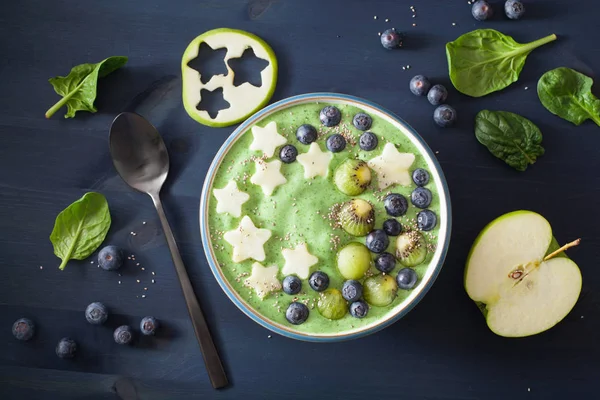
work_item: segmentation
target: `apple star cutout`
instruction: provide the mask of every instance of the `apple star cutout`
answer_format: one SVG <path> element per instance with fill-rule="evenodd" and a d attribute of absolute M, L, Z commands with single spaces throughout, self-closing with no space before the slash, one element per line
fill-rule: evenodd
<path fill-rule="evenodd" d="M 287 139 L 278 133 L 276 122 L 273 121 L 262 127 L 256 125 L 252 128 L 253 140 L 250 146 L 250 150 L 260 150 L 269 158 L 273 156 L 276 148 L 286 143 Z"/>
<path fill-rule="evenodd" d="M 256 261 L 252 266 L 252 270 L 251 274 L 244 282 L 245 285 L 253 289 L 259 298 L 263 299 L 270 293 L 281 289 L 281 283 L 277 277 L 279 270 L 277 266 L 275 265 L 269 267 L 265 267 Z"/>
<path fill-rule="evenodd" d="M 241 216 L 242 205 L 251 197 L 246 193 L 239 190 L 235 181 L 231 180 L 223 189 L 214 189 L 213 194 L 217 200 L 216 212 L 220 214 L 227 213 L 236 218 Z"/>
<path fill-rule="evenodd" d="M 307 179 L 313 178 L 317 176 L 327 177 L 329 170 L 329 164 L 333 157 L 333 155 L 329 152 L 323 152 L 320 148 L 317 143 L 313 142 L 310 146 L 308 152 L 298 155 L 296 159 L 304 167 L 304 177 Z"/>
<path fill-rule="evenodd" d="M 368 161 L 367 165 L 377 173 L 378 183 L 379 189 L 384 189 L 394 184 L 399 184 L 403 186 L 410 186 L 412 181 L 409 170 L 415 159 L 415 155 L 411 153 L 400 153 L 392 143 L 387 143 L 380 155 Z"/>
<path fill-rule="evenodd" d="M 318 261 L 317 257 L 309 253 L 306 242 L 297 245 L 295 249 L 283 249 L 282 254 L 285 260 L 284 266 L 282 270 L 282 274 L 287 275 L 295 275 L 302 279 L 306 279 L 309 277 L 310 267 L 316 264 Z"/>
<path fill-rule="evenodd" d="M 235 262 L 240 262 L 250 258 L 259 261 L 264 261 L 265 257 L 264 246 L 265 242 L 271 237 L 271 231 L 267 229 L 263 229 L 257 228 L 248 216 L 244 216 L 241 221 L 238 227 L 233 230 L 225 232 L 223 239 L 233 246 L 232 260 Z"/>
<path fill-rule="evenodd" d="M 286 183 L 287 179 L 280 173 L 281 161 L 277 160 L 266 162 L 262 160 L 255 161 L 256 169 L 255 174 L 250 178 L 251 183 L 261 186 L 263 193 L 267 196 L 271 196 L 276 187 Z"/>

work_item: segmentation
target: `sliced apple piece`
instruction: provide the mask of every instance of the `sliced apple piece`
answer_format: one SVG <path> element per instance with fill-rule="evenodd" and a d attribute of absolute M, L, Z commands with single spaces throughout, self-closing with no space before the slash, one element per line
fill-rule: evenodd
<path fill-rule="evenodd" d="M 537 213 L 526 211 L 517 211 L 500 216 L 485 227 L 476 240 L 469 255 L 465 271 L 465 288 L 470 298 L 475 301 L 483 312 L 489 327 L 493 332 L 501 336 L 514 337 L 528 336 L 542 332 L 552 327 L 564 318 L 574 306 L 581 290 L 581 274 L 576 264 L 564 255 L 562 251 L 551 253 L 556 247 L 551 228 L 547 220 Z M 578 244 L 578 240 L 564 247 Z"/>
<path fill-rule="evenodd" d="M 185 109 L 191 118 L 202 124 L 213 127 L 225 127 L 241 122 L 266 105 L 274 92 L 277 80 L 278 63 L 274 53 L 270 46 L 260 38 L 248 32 L 226 28 L 221 28 L 208 31 L 198 36 L 189 44 L 184 53 L 181 62 L 183 86 L 183 102 Z M 241 57 L 246 49 L 252 49 L 255 56 L 268 62 L 267 66 L 260 72 L 262 84 L 258 87 L 247 82 L 234 86 L 234 72 L 229 65 L 229 60 Z M 187 64 L 197 57 L 201 43 L 205 43 L 214 50 L 223 48 L 228 49 L 223 60 L 228 73 L 212 76 L 208 82 L 203 83 L 199 72 Z M 220 87 L 223 91 L 223 99 L 231 105 L 227 108 L 220 110 L 214 118 L 207 111 L 197 108 L 201 101 L 201 93 L 203 89 L 212 92 Z"/>

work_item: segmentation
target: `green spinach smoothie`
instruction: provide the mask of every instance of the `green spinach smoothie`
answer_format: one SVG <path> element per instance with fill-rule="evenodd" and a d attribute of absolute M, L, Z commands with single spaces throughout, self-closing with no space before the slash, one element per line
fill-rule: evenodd
<path fill-rule="evenodd" d="M 251 129 L 247 130 L 229 149 L 218 168 L 210 191 L 207 218 L 211 245 L 223 274 L 235 291 L 259 314 L 265 318 L 293 330 L 307 334 L 328 335 L 344 333 L 370 325 L 383 318 L 409 295 L 412 291 L 399 289 L 396 297 L 391 304 L 381 307 L 371 305 L 365 318 L 355 318 L 347 311 L 342 318 L 333 320 L 324 317 L 318 310 L 317 304 L 320 294 L 311 288 L 307 279 L 303 279 L 300 293 L 293 295 L 285 294 L 278 285 L 273 284 L 262 293 L 247 285 L 246 281 L 252 274 L 253 265 L 258 262 L 264 267 L 277 266 L 279 283 L 286 277 L 282 271 L 286 261 L 282 251 L 305 243 L 309 253 L 316 258 L 316 263 L 310 267 L 310 273 L 321 271 L 329 275 L 329 288 L 341 290 L 345 280 L 337 268 L 337 252 L 351 241 L 365 244 L 365 237 L 351 236 L 335 222 L 335 206 L 357 197 L 371 203 L 375 213 L 374 229 L 382 229 L 383 222 L 391 217 L 384 208 L 384 197 L 390 193 L 401 193 L 408 201 L 408 209 L 405 215 L 396 218 L 406 231 L 417 230 L 417 214 L 422 210 L 411 203 L 411 194 L 418 186 L 411 180 L 409 187 L 396 184 L 379 190 L 377 171 L 372 170 L 372 183 L 359 195 L 349 196 L 339 191 L 334 182 L 334 170 L 345 160 L 358 158 L 367 162 L 380 155 L 387 143 L 392 143 L 400 153 L 412 153 L 416 157 L 407 172 L 422 168 L 429 171 L 430 167 L 414 145 L 397 126 L 378 116 L 372 114 L 373 124 L 368 130 L 377 136 L 379 145 L 372 151 L 361 150 L 358 143 L 362 131 L 354 128 L 352 117 L 363 110 L 349 105 L 336 105 L 343 115 L 340 125 L 325 128 L 320 122 L 319 113 L 326 103 L 311 103 L 292 106 L 274 113 L 254 125 L 263 128 L 274 121 L 278 133 L 298 150 L 298 156 L 309 152 L 310 146 L 301 143 L 296 137 L 296 131 L 300 125 L 309 124 L 315 127 L 319 134 L 316 143 L 320 151 L 331 155 L 327 177 L 305 178 L 305 167 L 297 160 L 290 163 L 281 162 L 279 170 L 286 182 L 270 177 L 268 182 L 279 182 L 275 188 L 266 188 L 252 182 L 258 168 L 279 158 L 280 143 L 270 158 L 264 155 L 262 150 L 251 150 L 254 137 Z M 240 262 L 233 261 L 240 254 L 234 254 L 234 246 L 226 240 L 227 232 L 238 232 L 241 222 L 247 216 L 257 228 L 270 231 L 270 237 L 263 230 L 264 238 L 264 260 L 246 259 Z M 435 181 L 431 173 L 431 179 L 425 186 L 433 194 L 431 204 L 426 208 L 437 214 L 437 224 L 433 229 L 421 233 L 427 243 L 427 255 L 424 261 L 413 268 L 419 278 L 416 289 L 427 270 L 435 250 L 440 223 L 440 203 Z M 228 186 L 234 181 L 240 191 L 246 193 L 240 214 L 223 212 L 214 191 Z M 292 301 L 302 302 L 308 307 L 309 315 L 305 322 L 295 325 L 286 320 L 286 310 Z M 327 137 L 336 133 L 345 137 L 347 144 L 343 151 L 335 153 L 328 151 L 326 144 Z M 365 277 L 381 274 L 372 264 L 364 277 L 357 280 L 364 282 Z M 396 237 L 391 236 L 387 252 L 396 254 Z M 398 261 L 394 270 L 388 273 L 393 279 L 403 266 Z M 254 249 L 253 254 L 259 254 L 262 249 Z M 375 260 L 377 254 L 371 253 L 371 260 Z M 272 191 L 270 196 L 264 193 Z"/>

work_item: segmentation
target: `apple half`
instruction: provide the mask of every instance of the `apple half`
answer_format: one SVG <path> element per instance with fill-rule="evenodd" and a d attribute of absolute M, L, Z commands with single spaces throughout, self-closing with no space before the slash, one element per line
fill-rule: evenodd
<path fill-rule="evenodd" d="M 501 216 L 486 226 L 476 239 L 469 254 L 465 270 L 465 288 L 470 298 L 475 301 L 484 315 L 490 329 L 498 335 L 508 337 L 520 337 L 534 335 L 549 329 L 562 320 L 571 310 L 577 301 L 581 291 L 582 279 L 578 266 L 564 254 L 564 250 L 578 244 L 579 239 L 560 248 L 553 236 L 549 222 L 539 214 L 529 211 L 516 211 Z"/>

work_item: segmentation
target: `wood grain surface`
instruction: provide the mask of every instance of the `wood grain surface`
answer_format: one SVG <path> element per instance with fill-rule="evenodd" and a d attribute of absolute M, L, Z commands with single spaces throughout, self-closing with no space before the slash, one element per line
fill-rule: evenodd
<path fill-rule="evenodd" d="M 382 399 L 594 399 L 600 370 L 600 237 L 598 226 L 600 219 L 600 128 L 589 121 L 578 127 L 550 114 L 539 102 L 535 89 L 538 78 L 549 69 L 567 65 L 600 80 L 599 2 L 527 1 L 527 14 L 522 21 L 508 21 L 503 15 L 501 1 L 493 1 L 497 16 L 486 24 L 473 20 L 467 0 L 358 1 L 129 0 L 125 1 L 26 0 L 2 2 L 0 11 L 0 398 L 5 399 Z M 225 296 L 210 273 L 201 245 L 198 223 L 199 196 L 205 174 L 215 152 L 234 128 L 205 128 L 189 118 L 182 107 L 178 88 L 145 115 L 160 129 L 171 155 L 171 174 L 163 193 L 164 204 L 195 290 L 204 309 L 233 385 L 217 393 L 210 386 L 162 232 L 150 199 L 129 189 L 117 176 L 108 154 L 108 129 L 114 116 L 158 79 L 180 75 L 180 58 L 188 43 L 200 33 L 219 26 L 250 30 L 270 43 L 279 59 L 279 82 L 273 100 L 314 91 L 334 91 L 367 98 L 398 114 L 416 129 L 436 152 L 450 186 L 454 222 L 450 251 L 440 277 L 423 301 L 405 318 L 380 333 L 352 342 L 323 345 L 298 342 L 271 334 L 243 315 Z M 468 250 L 479 230 L 496 216 L 517 209 L 533 209 L 548 218 L 560 243 L 582 237 L 582 244 L 569 253 L 582 269 L 584 289 L 574 311 L 551 331 L 529 338 L 508 340 L 493 335 L 462 287 L 463 269 Z M 503 91 L 478 99 L 458 94 L 448 80 L 444 44 L 464 33 L 480 27 L 495 28 L 524 43 L 555 32 L 560 39 L 531 53 L 519 81 Z M 104 193 L 109 201 L 114 222 L 106 242 L 123 246 L 136 260 L 129 260 L 121 276 L 101 270 L 89 261 L 71 261 L 63 272 L 48 240 L 57 213 L 90 189 Z M 473 136 L 474 115 L 482 109 L 516 111 L 538 124 L 544 135 L 545 155 L 525 173 L 516 172 L 491 155 Z M 79 113 L 75 119 L 64 120 L 62 111 L 47 121 L 43 113 L 58 99 L 47 79 L 66 74 L 74 64 L 98 61 L 112 55 L 129 56 L 128 66 L 101 80 L 96 114 Z M 433 106 L 409 93 L 408 80 L 418 72 L 449 88 L 449 103 L 457 109 L 460 122 L 452 129 L 439 129 L 432 122 Z M 134 346 L 119 346 L 112 341 L 112 328 L 125 322 L 136 326 L 145 314 L 159 318 L 165 327 L 156 338 L 138 340 Z M 85 323 L 84 308 L 92 301 L 102 301 L 112 310 L 108 324 L 99 328 Z M 25 316 L 34 319 L 39 329 L 34 340 L 24 343 L 14 340 L 10 328 L 15 319 Z M 393 26 L 408 33 L 403 50 L 385 52 L 376 33 Z M 53 349 L 62 336 L 72 336 L 81 346 L 75 360 L 58 360 Z M 415 5 L 417 18 L 412 18 L 411 5 Z"/>

